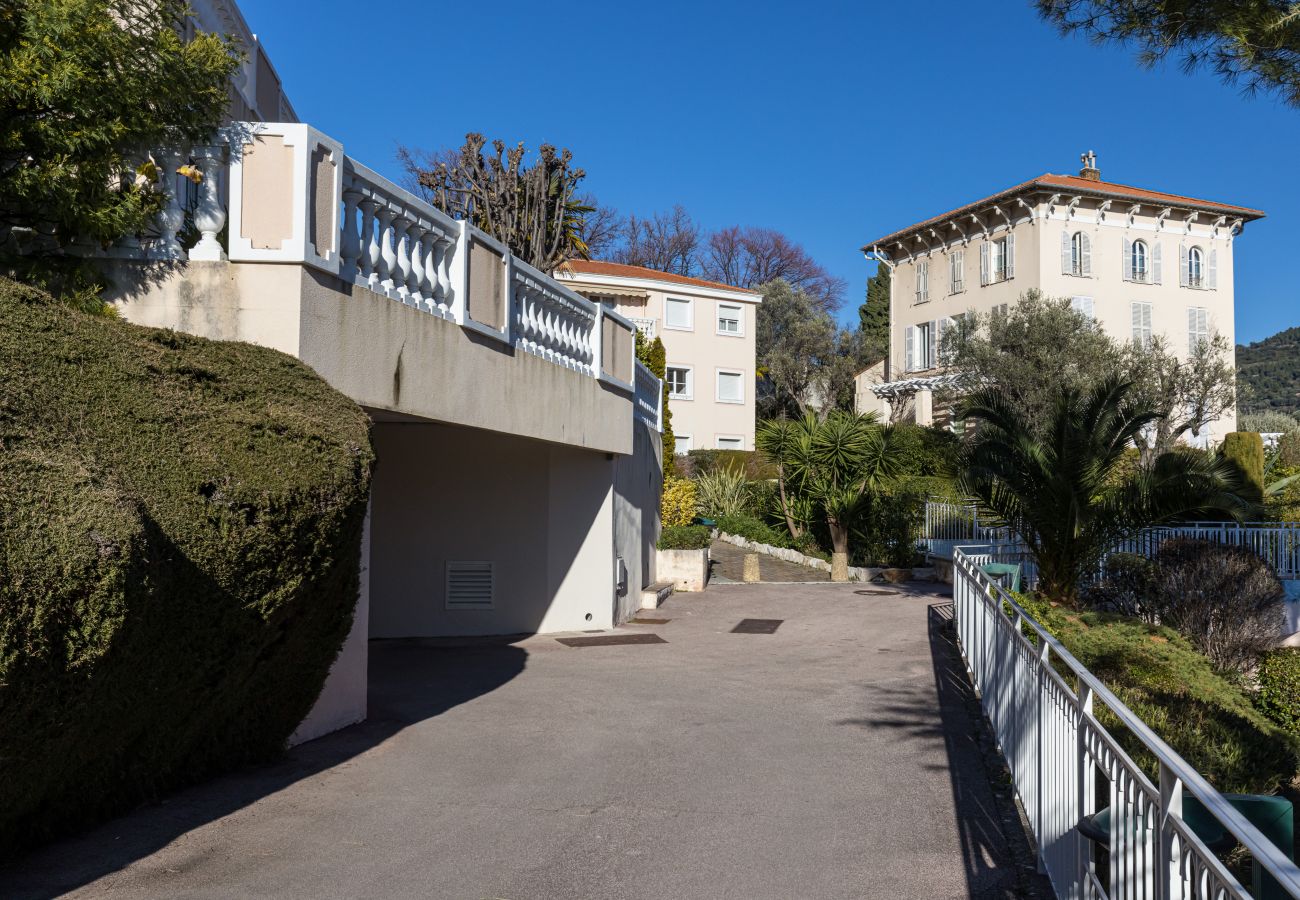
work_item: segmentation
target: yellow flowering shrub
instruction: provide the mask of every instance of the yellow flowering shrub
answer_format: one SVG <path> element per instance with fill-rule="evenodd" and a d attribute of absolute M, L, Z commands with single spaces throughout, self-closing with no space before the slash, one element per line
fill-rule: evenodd
<path fill-rule="evenodd" d="M 696 505 L 696 484 L 689 480 L 670 476 L 665 482 L 661 503 L 661 513 L 662 527 L 666 528 L 689 525 L 694 521 Z"/>

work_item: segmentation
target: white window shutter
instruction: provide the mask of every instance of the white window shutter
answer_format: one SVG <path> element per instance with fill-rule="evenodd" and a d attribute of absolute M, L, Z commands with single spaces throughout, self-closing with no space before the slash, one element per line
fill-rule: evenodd
<path fill-rule="evenodd" d="M 1061 240 L 1061 273 L 1064 275 L 1069 275 L 1073 273 L 1072 260 L 1071 236 L 1068 229 L 1062 233 Z"/>
<path fill-rule="evenodd" d="M 1162 263 L 1161 246 L 1159 242 L 1152 242 L 1150 251 L 1152 255 L 1151 262 L 1152 281 L 1156 284 L 1160 284 L 1162 279 Z"/>
<path fill-rule="evenodd" d="M 1009 232 L 1006 238 L 1005 248 L 1006 258 L 1004 262 L 1005 278 L 1009 279 L 1014 277 L 1015 243 L 1015 233 Z"/>
<path fill-rule="evenodd" d="M 939 357 L 939 361 L 946 365 L 946 361 L 947 353 L 945 349 L 945 343 L 954 324 L 954 319 L 945 316 L 938 321 L 938 337 L 937 341 Z"/>
<path fill-rule="evenodd" d="M 930 321 L 926 330 L 929 345 L 927 349 L 928 351 L 925 362 L 927 369 L 937 364 L 938 330 L 938 326 L 936 321 Z"/>
<path fill-rule="evenodd" d="M 1134 279 L 1133 256 L 1133 242 L 1126 237 L 1123 240 L 1123 281 L 1131 281 Z"/>
<path fill-rule="evenodd" d="M 1085 277 L 1090 277 L 1091 273 L 1091 258 L 1090 237 L 1085 233 L 1080 231 L 1081 257 L 1081 275 Z"/>
<path fill-rule="evenodd" d="M 1180 287 L 1187 287 L 1189 282 L 1189 261 L 1188 250 L 1184 242 L 1180 242 L 1179 248 L 1180 270 Z"/>
<path fill-rule="evenodd" d="M 990 246 L 988 241 L 983 241 L 980 247 L 980 282 L 981 286 L 989 285 L 989 280 Z"/>
<path fill-rule="evenodd" d="M 1188 339 L 1189 355 L 1194 354 L 1196 349 L 1198 338 L 1197 323 L 1198 325 L 1198 309 L 1191 306 L 1188 310 Z"/>
<path fill-rule="evenodd" d="M 1208 272 L 1208 287 L 1211 289 L 1217 289 L 1217 249 L 1212 247 L 1209 253 Z"/>
<path fill-rule="evenodd" d="M 915 368 L 915 328 L 909 325 L 905 327 L 904 332 L 905 358 L 905 371 L 911 373 Z"/>

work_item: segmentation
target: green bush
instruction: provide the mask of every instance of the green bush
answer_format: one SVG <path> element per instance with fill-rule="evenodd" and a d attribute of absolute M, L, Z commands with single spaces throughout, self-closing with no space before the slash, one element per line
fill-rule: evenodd
<path fill-rule="evenodd" d="M 949 480 L 955 475 L 960 439 L 946 428 L 921 426 L 905 423 L 894 426 L 892 438 L 903 450 L 904 469 L 903 476 L 920 476 Z"/>
<path fill-rule="evenodd" d="M 657 546 L 660 550 L 697 550 L 709 547 L 711 540 L 711 528 L 702 525 L 669 526 L 663 528 Z"/>
<path fill-rule="evenodd" d="M 776 477 L 775 466 L 762 455 L 754 451 L 715 449 L 695 449 L 688 452 L 685 463 L 692 477 L 710 474 L 722 469 L 740 471 L 748 480 L 764 480 Z"/>
<path fill-rule="evenodd" d="M 891 491 L 874 492 L 868 496 L 869 508 L 853 535 L 851 556 L 855 565 L 909 568 L 915 564 L 918 544 L 924 521 L 924 504 L 928 494 L 908 486 L 903 486 Z"/>
<path fill-rule="evenodd" d="M 218 343 L 75 312 L 30 289 L 0 279 L 0 772 L 0 853 L 108 815 L 184 783 L 277 754 L 311 707 L 349 629 L 359 586 L 359 553 L 372 461 L 366 414 L 301 363 L 276 351 L 237 343 Z"/>
<path fill-rule="evenodd" d="M 776 547 L 789 548 L 793 546 L 788 531 L 774 527 L 751 515 L 740 514 L 720 517 L 717 521 L 719 531 Z"/>
<path fill-rule="evenodd" d="M 743 473 L 739 469 L 719 468 L 711 472 L 698 475 L 694 478 L 696 489 L 696 510 L 699 515 L 714 518 L 743 514 L 749 509 L 751 496 Z"/>
<path fill-rule="evenodd" d="M 1028 609 L 1087 668 L 1103 681 L 1127 706 L 1220 791 L 1270 794 L 1297 775 L 1298 744 L 1256 709 L 1240 687 L 1216 672 L 1208 659 L 1194 649 L 1186 639 L 1170 629 L 1109 613 L 1089 612 L 1075 615 L 1040 602 Z M 1117 720 L 1098 705 L 1100 721 L 1153 779 L 1159 778 L 1155 761 Z"/>
<path fill-rule="evenodd" d="M 1239 430 L 1243 432 L 1268 433 L 1284 433 L 1295 430 L 1300 426 L 1300 421 L 1289 415 L 1275 411 L 1266 411 L 1261 413 L 1245 414 L 1240 417 L 1238 424 Z"/>
<path fill-rule="evenodd" d="M 661 501 L 661 523 L 664 528 L 690 525 L 696 517 L 696 487 L 694 482 L 682 478 L 672 477 L 665 479 Z"/>
<path fill-rule="evenodd" d="M 1261 436 L 1256 432 L 1239 432 L 1225 434 L 1222 450 L 1223 455 L 1237 464 L 1244 474 L 1256 499 L 1263 496 L 1264 449 Z"/>
<path fill-rule="evenodd" d="M 1286 648 L 1271 652 L 1262 659 L 1258 674 L 1259 689 L 1256 702 L 1261 711 L 1270 719 L 1294 738 L 1300 741 L 1300 648 Z"/>

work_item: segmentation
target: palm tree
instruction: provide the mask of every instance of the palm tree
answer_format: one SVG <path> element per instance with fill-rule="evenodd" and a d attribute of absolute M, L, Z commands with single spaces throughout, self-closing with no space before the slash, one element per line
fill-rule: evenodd
<path fill-rule="evenodd" d="M 859 414 L 836 410 L 820 419 L 812 412 L 797 420 L 780 419 L 761 422 L 756 435 L 756 445 L 778 468 L 778 497 L 791 537 L 800 537 L 817 514 L 824 516 L 830 533 L 833 553 L 833 574 L 842 572 L 847 563 L 850 532 L 868 507 L 871 493 L 896 479 L 902 467 L 898 444 L 892 440 L 893 429 L 880 425 L 875 413 Z"/>
<path fill-rule="evenodd" d="M 1066 391 L 1057 400 L 1046 431 L 1037 437 L 1013 402 L 994 386 L 973 394 L 964 405 L 963 416 L 979 425 L 975 436 L 962 453 L 959 486 L 1013 529 L 1036 557 L 1039 569 L 1039 590 L 1073 605 L 1081 579 L 1096 569 L 1104 553 L 1118 541 L 1146 527 L 1194 518 L 1225 517 L 1239 520 L 1252 514 L 1256 507 L 1242 495 L 1246 485 L 1239 468 L 1227 460 L 1183 449 L 1160 454 L 1149 468 L 1124 476 L 1121 469 L 1121 457 L 1140 431 L 1160 417 L 1158 413 L 1126 403 L 1132 385 L 1113 376 L 1089 391 Z"/>

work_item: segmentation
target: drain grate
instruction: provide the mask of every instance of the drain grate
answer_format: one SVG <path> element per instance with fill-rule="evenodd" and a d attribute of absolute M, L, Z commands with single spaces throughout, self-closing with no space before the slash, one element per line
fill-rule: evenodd
<path fill-rule="evenodd" d="M 732 629 L 731 633 L 746 634 L 774 634 L 784 620 L 768 619 L 748 619 L 743 619 Z"/>
<path fill-rule="evenodd" d="M 876 590 L 866 589 L 864 590 L 856 590 L 854 593 L 858 595 L 881 596 L 898 596 L 900 592 L 889 590 Z"/>
<path fill-rule="evenodd" d="M 630 620 L 630 624 L 657 625 L 661 625 L 669 623 L 672 620 L 664 618 L 646 618 L 638 617 Z"/>
<path fill-rule="evenodd" d="M 583 637 L 556 638 L 558 642 L 570 647 L 579 647 L 644 644 L 668 643 L 656 634 L 648 633 L 631 633 L 629 634 L 606 634 L 597 636 Z"/>

